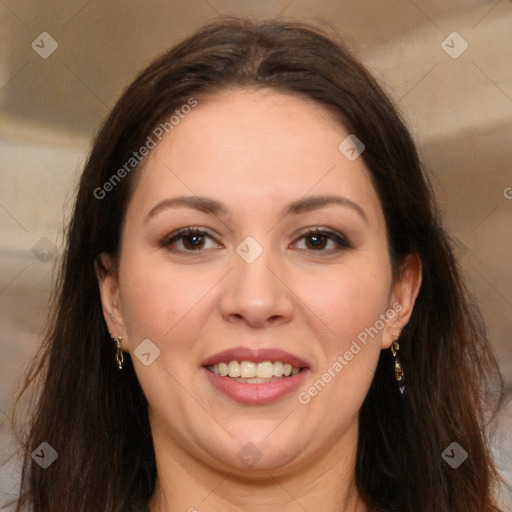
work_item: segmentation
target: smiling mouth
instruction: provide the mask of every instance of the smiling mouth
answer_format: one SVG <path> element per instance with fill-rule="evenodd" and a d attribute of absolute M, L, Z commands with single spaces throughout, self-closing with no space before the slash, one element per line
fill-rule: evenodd
<path fill-rule="evenodd" d="M 295 367 L 288 363 L 284 363 L 281 361 L 264 361 L 260 362 L 232 360 L 228 362 L 221 362 L 217 364 L 206 366 L 207 370 L 221 377 L 228 377 L 238 382 L 250 384 L 264 384 L 295 376 L 301 372 L 302 368 Z"/>

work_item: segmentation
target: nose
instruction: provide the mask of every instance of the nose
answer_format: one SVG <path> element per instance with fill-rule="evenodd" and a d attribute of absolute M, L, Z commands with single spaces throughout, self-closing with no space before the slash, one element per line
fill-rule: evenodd
<path fill-rule="evenodd" d="M 293 294 L 283 272 L 279 272 L 279 266 L 276 259 L 271 256 L 270 251 L 264 251 L 256 260 L 249 263 L 237 254 L 233 254 L 234 267 L 223 282 L 224 287 L 220 300 L 220 311 L 225 320 L 234 323 L 245 324 L 254 328 L 283 324 L 290 321 L 293 315 Z"/>

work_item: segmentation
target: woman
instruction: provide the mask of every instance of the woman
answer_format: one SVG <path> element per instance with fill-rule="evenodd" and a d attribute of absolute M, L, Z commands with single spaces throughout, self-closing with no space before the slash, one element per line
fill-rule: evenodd
<path fill-rule="evenodd" d="M 37 385 L 40 390 L 25 448 L 24 485 L 17 510 L 30 503 L 34 511 L 194 511 L 242 510 L 411 511 L 498 511 L 492 492 L 497 475 L 483 431 L 491 412 L 489 384 L 498 371 L 480 314 L 468 297 L 412 141 L 391 102 L 368 73 L 333 35 L 303 24 L 228 19 L 211 23 L 155 61 L 126 90 L 98 135 L 82 175 L 62 265 L 61 280 L 45 342 L 25 385 Z"/>

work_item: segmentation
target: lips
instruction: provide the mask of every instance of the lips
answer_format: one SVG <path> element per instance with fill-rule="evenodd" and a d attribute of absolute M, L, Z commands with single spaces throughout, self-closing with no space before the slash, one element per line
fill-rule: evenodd
<path fill-rule="evenodd" d="M 249 405 L 264 405 L 277 401 L 289 395 L 299 387 L 311 370 L 306 361 L 288 352 L 278 349 L 252 349 L 241 347 L 220 352 L 204 360 L 202 366 L 206 376 L 215 389 L 232 400 Z M 273 363 L 274 369 L 282 367 L 293 368 L 293 372 L 288 370 L 277 377 L 268 375 L 267 378 L 239 378 L 240 376 L 231 372 L 227 376 L 225 371 L 219 371 L 219 366 L 224 369 L 229 362 L 232 367 L 244 368 L 247 361 L 259 367 L 271 368 Z"/>

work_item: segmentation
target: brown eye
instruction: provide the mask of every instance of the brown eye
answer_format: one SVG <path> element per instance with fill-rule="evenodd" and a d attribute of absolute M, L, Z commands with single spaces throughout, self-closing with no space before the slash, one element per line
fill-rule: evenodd
<path fill-rule="evenodd" d="M 306 244 L 309 249 L 315 250 L 319 250 L 324 249 L 327 244 L 328 240 L 327 236 L 316 234 L 312 235 L 307 236 L 309 237 L 305 237 L 306 241 Z"/>
<path fill-rule="evenodd" d="M 297 247 L 300 249 L 322 253 L 330 253 L 334 251 L 338 251 L 352 247 L 347 238 L 340 233 L 324 229 L 317 228 L 312 230 L 311 229 L 304 231 L 298 241 L 293 244 L 296 245 L 300 245 L 299 241 L 304 240 L 305 247 Z"/>
<path fill-rule="evenodd" d="M 161 246 L 164 247 L 173 252 L 180 252 L 184 253 L 189 252 L 196 252 L 198 253 L 210 248 L 220 247 L 209 234 L 194 227 L 187 227 L 176 231 L 167 237 L 161 242 Z M 209 248 L 207 245 L 208 239 L 213 242 Z"/>
<path fill-rule="evenodd" d="M 195 250 L 203 248 L 205 240 L 203 235 L 197 234 L 190 234 L 192 235 L 182 236 L 183 246 L 188 250 Z"/>

